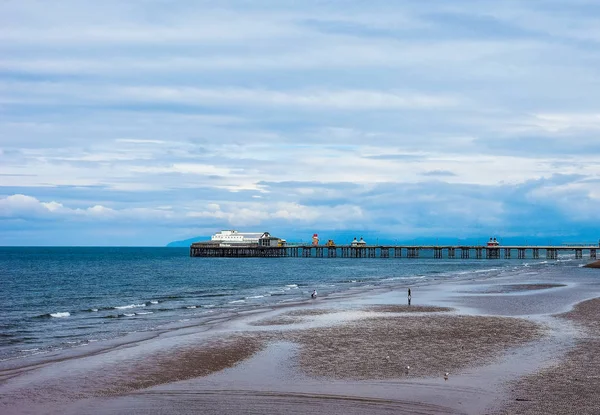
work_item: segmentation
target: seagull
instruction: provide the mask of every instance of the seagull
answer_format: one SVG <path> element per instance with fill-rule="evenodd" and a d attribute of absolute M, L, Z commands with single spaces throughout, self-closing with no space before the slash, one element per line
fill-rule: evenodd
<path fill-rule="evenodd" d="M 447 381 L 449 376 L 449 374 L 447 371 L 444 375 L 444 380 Z"/>
<path fill-rule="evenodd" d="M 387 357 L 386 355 L 386 359 L 389 360 L 390 358 L 389 354 Z"/>
<path fill-rule="evenodd" d="M 406 374 L 408 374 L 410 369 L 410 366 L 407 365 L 405 369 Z"/>

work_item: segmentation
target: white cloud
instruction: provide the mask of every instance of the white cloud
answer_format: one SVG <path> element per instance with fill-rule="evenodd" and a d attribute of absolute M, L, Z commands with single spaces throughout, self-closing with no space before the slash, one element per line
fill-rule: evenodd
<path fill-rule="evenodd" d="M 529 195 L 532 200 L 560 210 L 576 195 L 583 198 L 577 214 L 589 221 L 591 201 L 597 202 L 597 191 L 588 187 L 600 178 L 600 157 L 597 68 L 599 64 L 597 17 L 582 1 L 543 3 L 498 2 L 486 5 L 461 0 L 433 5 L 426 2 L 384 3 L 345 2 L 343 8 L 329 2 L 182 2 L 62 1 L 50 7 L 43 1 L 23 0 L 0 4 L 0 195 L 0 215 L 11 223 L 37 219 L 82 224 L 134 224 L 146 230 L 162 226 L 207 229 L 217 226 L 252 226 L 256 224 L 356 227 L 417 231 L 422 220 L 441 230 L 445 220 L 458 224 L 462 216 L 482 221 L 481 212 L 493 212 L 495 220 L 506 217 L 510 203 L 492 201 L 494 189 L 517 188 L 556 174 L 586 176 L 587 185 L 574 178 L 568 187 L 553 182 Z M 449 182 L 454 192 L 475 188 L 480 196 L 448 197 L 428 190 L 444 191 Z M 398 206 L 411 210 L 410 199 L 422 205 L 398 216 Z"/>

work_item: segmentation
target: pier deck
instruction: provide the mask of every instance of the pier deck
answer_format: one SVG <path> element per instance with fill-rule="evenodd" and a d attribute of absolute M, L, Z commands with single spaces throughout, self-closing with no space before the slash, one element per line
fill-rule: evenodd
<path fill-rule="evenodd" d="M 355 246 L 347 245 L 328 246 L 324 245 L 294 245 L 271 247 L 266 247 L 254 245 L 236 246 L 220 246 L 208 243 L 193 243 L 190 248 L 190 257 L 291 257 L 314 258 L 419 258 L 419 257 L 440 259 L 444 258 L 479 259 L 541 259 L 558 259 L 559 253 L 566 254 L 574 254 L 576 259 L 582 259 L 585 253 L 591 259 L 597 259 L 598 245 L 529 246 L 490 246 L 468 245 L 378 245 Z"/>

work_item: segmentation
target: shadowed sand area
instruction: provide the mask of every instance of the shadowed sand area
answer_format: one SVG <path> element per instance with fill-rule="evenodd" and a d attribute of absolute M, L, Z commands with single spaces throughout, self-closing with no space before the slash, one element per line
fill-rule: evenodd
<path fill-rule="evenodd" d="M 476 291 L 471 291 L 468 293 L 494 294 L 507 293 L 511 293 L 527 291 L 540 290 L 544 290 L 554 288 L 565 287 L 565 284 L 518 284 L 502 285 L 488 288 L 484 290 Z"/>
<path fill-rule="evenodd" d="M 600 260 L 593 262 L 586 265 L 584 266 L 587 268 L 593 268 L 600 269 Z"/>
<path fill-rule="evenodd" d="M 35 405 L 56 404 L 63 404 L 92 397 L 121 396 L 143 389 L 158 385 L 205 376 L 233 366 L 250 357 L 265 345 L 254 336 L 231 336 L 222 338 L 193 347 L 180 347 L 168 348 L 157 352 L 123 358 L 108 357 L 99 365 L 80 363 L 76 361 L 60 362 L 66 367 L 58 367 L 55 374 L 47 373 L 48 379 L 25 379 L 24 387 L 13 388 L 8 399 L 8 395 L 0 395 L 0 413 L 21 413 L 20 408 L 32 406 L 31 413 L 45 413 Z M 19 405 L 20 400 L 28 405 Z"/>
<path fill-rule="evenodd" d="M 562 319 L 573 322 L 581 327 L 582 332 L 574 348 L 567 352 L 565 357 L 548 368 L 530 376 L 525 377 L 512 385 L 513 395 L 513 400 L 501 414 L 600 414 L 600 299 L 596 298 L 576 305 L 572 311 L 558 316 Z"/>
<path fill-rule="evenodd" d="M 479 365 L 510 347 L 521 345 L 540 337 L 544 331 L 536 324 L 525 320 L 510 318 L 446 315 L 448 316 L 414 316 L 365 318 L 348 324 L 314 330 L 293 332 L 282 336 L 287 340 L 293 341 L 301 345 L 299 366 L 310 376 L 344 379 L 394 379 L 404 377 L 442 376 L 443 373 Z M 405 367 L 411 366 L 407 374 Z"/>
<path fill-rule="evenodd" d="M 423 306 L 415 305 L 407 306 L 409 305 L 377 305 L 375 306 L 366 307 L 365 310 L 370 311 L 388 313 L 425 313 L 448 312 L 454 309 L 447 307 Z"/>

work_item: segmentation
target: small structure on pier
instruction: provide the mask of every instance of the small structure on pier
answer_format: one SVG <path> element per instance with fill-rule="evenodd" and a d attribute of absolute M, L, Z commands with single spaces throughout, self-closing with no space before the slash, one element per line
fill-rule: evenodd
<path fill-rule="evenodd" d="M 243 233 L 236 230 L 223 230 L 211 236 L 211 240 L 197 243 L 199 245 L 205 245 L 213 247 L 265 247 L 281 247 L 286 245 L 286 240 L 272 236 L 269 232 L 259 232 Z"/>
<path fill-rule="evenodd" d="M 265 232 L 259 239 L 258 245 L 261 247 L 278 247 L 285 246 L 285 240 L 275 237 L 271 236 L 268 232 Z"/>
<path fill-rule="evenodd" d="M 498 247 L 500 244 L 495 237 L 493 238 L 489 238 L 491 239 L 487 242 L 487 246 L 490 247 Z"/>
<path fill-rule="evenodd" d="M 356 236 L 353 241 L 351 243 L 351 247 L 357 247 L 366 246 L 366 241 L 361 237 L 359 241 L 358 239 L 357 241 Z"/>
<path fill-rule="evenodd" d="M 317 233 L 314 233 L 312 237 L 312 245 L 314 246 L 318 246 L 319 244 L 319 238 Z"/>

